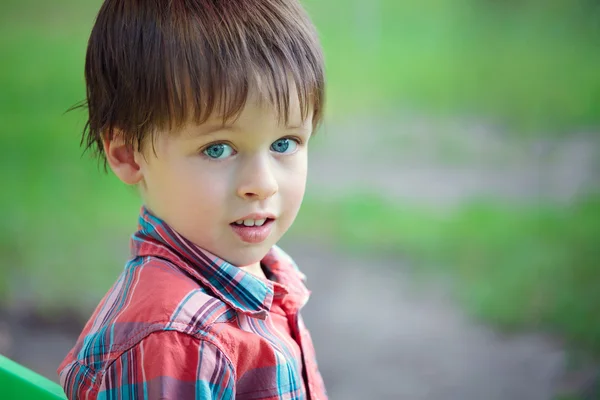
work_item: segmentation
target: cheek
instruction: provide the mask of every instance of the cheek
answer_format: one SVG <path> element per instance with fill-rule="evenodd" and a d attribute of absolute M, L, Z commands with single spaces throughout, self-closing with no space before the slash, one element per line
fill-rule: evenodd
<path fill-rule="evenodd" d="M 179 170 L 175 175 L 177 181 L 178 191 L 182 193 L 187 199 L 187 203 L 193 203 L 195 207 L 204 209 L 212 207 L 216 204 L 222 205 L 228 193 L 229 176 L 226 169 L 211 168 L 211 166 L 192 160 L 191 162 L 183 164 Z"/>
<path fill-rule="evenodd" d="M 306 154 L 302 154 L 286 169 L 286 173 L 284 179 L 280 180 L 280 190 L 285 198 L 285 204 L 289 205 L 289 208 L 295 208 L 296 210 L 300 207 L 305 191 L 307 176 L 307 163 Z"/>
<path fill-rule="evenodd" d="M 170 213 L 180 210 L 197 210 L 201 213 L 208 209 L 214 208 L 216 204 L 222 204 L 227 192 L 227 176 L 210 169 L 193 160 L 182 160 L 154 168 L 147 181 L 148 193 L 151 197 L 159 201 L 162 208 L 168 208 Z"/>

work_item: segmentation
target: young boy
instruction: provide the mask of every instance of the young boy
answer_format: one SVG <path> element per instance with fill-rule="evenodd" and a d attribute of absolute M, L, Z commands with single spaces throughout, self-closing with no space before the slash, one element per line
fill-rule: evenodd
<path fill-rule="evenodd" d="M 85 70 L 89 119 L 83 142 L 96 151 L 123 183 L 138 186 L 143 201 L 138 230 L 131 239 L 132 256 L 120 277 L 100 303 L 58 371 L 67 397 L 76 399 L 326 399 L 326 392 L 317 366 L 312 341 L 299 313 L 309 296 L 302 273 L 276 244 L 294 221 L 304 194 L 307 170 L 307 144 L 322 115 L 324 91 L 323 59 L 315 30 L 296 0 L 105 0 L 89 39 Z"/>

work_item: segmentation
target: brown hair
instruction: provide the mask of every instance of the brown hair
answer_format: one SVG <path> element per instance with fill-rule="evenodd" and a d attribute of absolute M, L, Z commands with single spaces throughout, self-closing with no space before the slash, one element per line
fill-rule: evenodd
<path fill-rule="evenodd" d="M 222 116 L 224 121 L 237 115 L 243 108 L 251 88 L 259 83 L 266 86 L 265 96 L 277 109 L 279 116 L 287 123 L 290 96 L 296 88 L 303 120 L 312 109 L 313 128 L 321 121 L 324 98 L 324 76 L 323 57 L 314 27 L 297 0 L 105 0 L 99 12 L 88 43 L 85 68 L 87 100 L 81 107 L 87 106 L 89 115 L 82 138 L 86 150 L 92 149 L 105 160 L 102 144 L 102 134 L 112 135 L 115 128 L 122 131 L 128 144 L 140 148 L 144 139 L 159 129 L 180 127 L 189 121 L 201 124 L 214 114 Z"/>

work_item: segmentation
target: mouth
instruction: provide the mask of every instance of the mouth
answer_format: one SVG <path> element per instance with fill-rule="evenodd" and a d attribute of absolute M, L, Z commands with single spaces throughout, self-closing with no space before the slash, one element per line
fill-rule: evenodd
<path fill-rule="evenodd" d="M 254 219 L 252 218 L 240 219 L 230 224 L 242 227 L 258 227 L 263 226 L 263 225 L 273 221 L 274 219 L 275 218 L 267 217 L 263 218 Z"/>
<path fill-rule="evenodd" d="M 271 232 L 275 218 L 269 217 L 263 217 L 259 218 L 247 218 L 236 221 L 230 224 L 232 229 L 243 242 L 256 244 L 260 243 L 267 239 Z"/>

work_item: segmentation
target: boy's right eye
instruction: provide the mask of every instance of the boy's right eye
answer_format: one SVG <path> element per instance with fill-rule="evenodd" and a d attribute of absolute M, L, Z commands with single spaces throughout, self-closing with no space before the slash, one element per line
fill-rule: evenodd
<path fill-rule="evenodd" d="M 201 152 L 211 159 L 223 159 L 231 156 L 234 152 L 233 148 L 229 145 L 224 143 L 214 144 L 210 145 Z"/>

